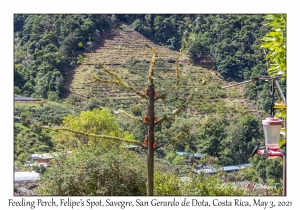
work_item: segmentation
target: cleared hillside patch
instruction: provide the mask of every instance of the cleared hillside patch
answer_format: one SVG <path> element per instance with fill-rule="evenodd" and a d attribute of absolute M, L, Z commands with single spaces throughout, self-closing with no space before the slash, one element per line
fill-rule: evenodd
<path fill-rule="evenodd" d="M 110 80 L 112 78 L 103 71 L 98 64 L 101 63 L 115 73 L 121 76 L 122 79 L 142 91 L 146 87 L 147 77 L 146 77 L 151 60 L 152 53 L 145 43 L 147 43 L 158 50 L 158 56 L 155 69 L 154 81 L 158 94 L 163 92 L 170 88 L 175 82 L 175 58 L 179 56 L 179 52 L 171 50 L 165 47 L 153 43 L 138 32 L 133 30 L 128 26 L 124 25 L 119 29 L 115 29 L 111 31 L 101 34 L 101 40 L 96 46 L 93 52 L 86 52 L 84 55 L 84 61 L 81 65 L 77 65 L 65 78 L 65 88 L 70 90 L 68 93 L 78 95 L 82 100 L 87 102 L 90 98 L 94 98 L 98 99 L 101 106 L 109 107 L 113 110 L 123 109 L 128 110 L 132 104 L 141 104 L 141 108 L 145 111 L 146 107 L 145 100 L 135 96 L 132 92 L 126 91 L 110 85 L 92 82 L 92 75 L 95 74 L 102 79 Z M 242 89 L 238 87 L 231 89 L 222 90 L 221 87 L 233 83 L 223 80 L 217 73 L 213 62 L 193 64 L 187 54 L 179 58 L 180 81 L 178 89 L 170 94 L 167 100 L 158 102 L 156 109 L 159 116 L 167 112 L 171 112 L 185 100 L 192 90 L 198 87 L 201 82 L 204 78 L 208 78 L 213 84 L 213 86 L 205 87 L 195 97 L 193 101 L 187 108 L 189 115 L 198 116 L 214 112 L 218 109 L 225 112 L 230 112 L 230 106 L 239 106 L 244 109 L 249 107 L 243 95 Z"/>

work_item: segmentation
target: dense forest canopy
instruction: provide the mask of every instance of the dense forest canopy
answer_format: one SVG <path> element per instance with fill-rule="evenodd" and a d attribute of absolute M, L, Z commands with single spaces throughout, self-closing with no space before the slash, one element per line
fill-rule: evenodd
<path fill-rule="evenodd" d="M 238 15 L 232 14 L 228 15 L 222 14 L 215 15 L 209 14 L 170 15 L 166 14 L 162 15 L 133 15 L 79 15 L 20 15 L 15 15 L 14 21 L 15 77 L 15 94 L 53 99 L 63 96 L 63 74 L 75 65 L 83 50 L 88 48 L 90 43 L 96 44 L 101 39 L 100 34 L 106 29 L 117 27 L 122 23 L 129 24 L 136 30 L 155 42 L 178 51 L 184 39 L 192 32 L 198 34 L 189 49 L 190 58 L 196 63 L 205 57 L 207 57 L 216 63 L 217 69 L 224 78 L 238 80 L 248 79 L 252 75 L 266 75 L 266 62 L 264 61 L 265 51 L 259 47 L 262 38 L 267 31 L 267 27 L 263 25 L 263 15 Z M 252 89 L 247 92 L 250 98 L 257 95 Z M 82 42 L 82 46 L 77 44 Z"/>
<path fill-rule="evenodd" d="M 15 86 L 19 94 L 26 96 L 40 97 L 45 98 L 53 98 L 62 96 L 63 92 L 63 78 L 62 74 L 69 69 L 77 62 L 77 58 L 83 48 L 79 47 L 78 43 L 82 42 L 86 45 L 89 41 L 96 43 L 100 38 L 100 34 L 105 28 L 109 27 L 108 18 L 104 15 L 61 15 L 16 15 L 14 20 L 15 50 Z"/>

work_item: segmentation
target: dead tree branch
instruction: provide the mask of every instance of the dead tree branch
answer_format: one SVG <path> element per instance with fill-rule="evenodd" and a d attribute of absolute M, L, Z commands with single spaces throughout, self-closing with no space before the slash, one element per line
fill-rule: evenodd
<path fill-rule="evenodd" d="M 73 133 L 84 135 L 91 137 L 102 138 L 104 139 L 117 141 L 126 142 L 139 145 L 140 143 L 139 141 L 135 140 L 125 139 L 117 137 L 110 136 L 104 135 L 93 134 L 87 133 L 80 131 L 73 130 L 68 128 L 52 128 L 45 126 L 40 126 L 34 123 L 31 123 L 38 127 L 44 129 L 46 129 L 54 131 L 67 131 Z"/>
<path fill-rule="evenodd" d="M 146 45 L 152 49 L 153 56 L 152 57 L 151 63 L 149 68 L 148 81 L 148 85 L 152 85 L 153 83 L 154 70 L 156 59 L 157 56 L 158 58 L 158 53 L 156 49 L 152 47 L 147 43 L 145 43 Z"/>

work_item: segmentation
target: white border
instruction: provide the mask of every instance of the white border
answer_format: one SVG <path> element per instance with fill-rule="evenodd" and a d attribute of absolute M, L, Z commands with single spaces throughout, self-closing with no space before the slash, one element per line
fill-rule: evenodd
<path fill-rule="evenodd" d="M 296 135 L 299 124 L 296 120 L 296 116 L 299 115 L 296 107 L 300 102 L 298 102 L 299 92 L 300 88 L 296 86 L 299 82 L 299 70 L 297 61 L 299 61 L 299 18 L 296 1 L 263 0 L 241 1 L 226 0 L 210 1 L 195 1 L 187 0 L 178 2 L 172 1 L 152 0 L 148 1 L 133 0 L 119 1 L 63 1 L 54 0 L 48 1 L 26 0 L 28 1 L 15 0 L 2 2 L 0 15 L 1 29 L 1 78 L 1 103 L 2 101 L 0 127 L 2 136 L 0 149 L 1 159 L 1 174 L 0 205 L 1 209 L 7 209 L 8 205 L 8 199 L 13 197 L 13 108 L 13 13 L 20 13 L 116 13 L 134 13 L 138 14 L 143 13 L 202 13 L 207 14 L 226 13 L 287 13 L 287 66 L 288 70 L 287 77 L 287 111 L 288 115 L 287 128 L 288 147 L 287 186 L 287 197 L 266 197 L 260 198 L 267 201 L 290 200 L 294 201 L 292 209 L 299 209 L 300 205 L 299 197 L 297 193 L 299 186 L 297 176 L 299 174 L 298 159 L 298 152 L 299 140 Z M 241 199 L 251 201 L 253 197 L 244 197 Z M 207 200 L 212 200 L 216 197 L 203 197 Z M 124 198 L 134 201 L 137 198 L 129 197 Z M 236 209 L 241 207 L 222 207 L 227 209 L 232 208 Z M 148 201 L 154 198 L 141 197 Z M 236 197 L 228 197 L 228 199 L 233 199 Z M 78 209 L 88 209 L 86 208 L 75 208 Z M 124 197 L 117 197 L 121 199 Z"/>

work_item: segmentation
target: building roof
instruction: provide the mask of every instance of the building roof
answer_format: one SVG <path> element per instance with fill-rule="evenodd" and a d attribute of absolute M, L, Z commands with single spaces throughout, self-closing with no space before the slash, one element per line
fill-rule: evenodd
<path fill-rule="evenodd" d="M 229 166 L 225 166 L 218 169 L 218 170 L 222 170 L 226 172 L 239 170 L 245 168 L 252 166 L 249 162 L 248 164 L 235 165 Z M 207 169 L 203 169 L 197 170 L 197 173 L 203 172 L 206 173 L 213 173 L 217 172 L 217 169 L 213 168 L 205 168 Z"/>
<path fill-rule="evenodd" d="M 38 158 L 45 159 L 51 159 L 58 156 L 59 155 L 64 153 L 52 152 L 54 153 L 46 153 L 40 154 L 39 153 Z M 65 152 L 68 154 L 69 154 L 73 153 L 70 151 Z"/>
<path fill-rule="evenodd" d="M 229 171 L 238 170 L 241 168 L 237 166 L 226 166 L 224 167 L 223 168 L 224 171 Z"/>
<path fill-rule="evenodd" d="M 40 176 L 39 173 L 37 173 L 33 171 L 31 172 L 27 171 L 25 172 L 15 172 L 14 175 L 14 181 L 17 182 L 32 181 L 36 181 L 40 180 Z"/>
<path fill-rule="evenodd" d="M 47 153 L 42 153 L 44 154 L 40 154 L 39 153 L 38 158 L 45 159 L 51 159 L 55 156 L 53 154 Z"/>
<path fill-rule="evenodd" d="M 249 163 L 245 164 L 237 165 L 241 168 L 247 168 L 253 165 Z"/>
<path fill-rule="evenodd" d="M 58 156 L 58 155 L 66 153 L 67 154 L 72 154 L 72 151 L 67 151 L 63 153 L 54 152 L 52 153 L 34 154 L 30 154 L 32 155 L 30 157 L 34 159 L 34 158 L 47 159 L 51 159 Z"/>
<path fill-rule="evenodd" d="M 31 154 L 30 157 L 33 158 L 38 158 L 39 156 L 39 154 Z"/>
<path fill-rule="evenodd" d="M 187 155 L 192 156 L 193 154 L 193 158 L 194 157 L 200 158 L 206 155 L 204 154 L 198 153 L 190 154 L 192 153 L 181 152 L 177 152 L 176 151 L 177 155 L 182 156 L 183 155 Z"/>
<path fill-rule="evenodd" d="M 218 170 L 214 168 L 210 168 L 208 169 L 204 169 L 196 170 L 196 171 L 199 175 L 200 172 L 209 173 L 216 173 L 217 171 Z"/>
<path fill-rule="evenodd" d="M 34 101 L 35 99 L 31 97 L 14 97 L 14 100 L 17 101 Z"/>

